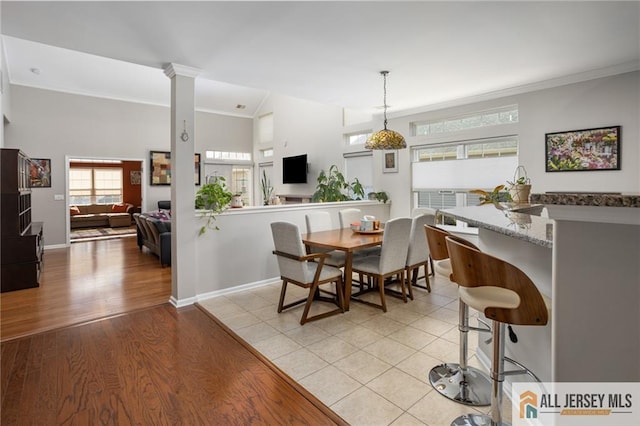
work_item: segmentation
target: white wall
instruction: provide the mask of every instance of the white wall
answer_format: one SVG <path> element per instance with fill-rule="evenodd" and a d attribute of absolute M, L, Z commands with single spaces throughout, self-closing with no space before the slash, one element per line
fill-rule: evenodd
<path fill-rule="evenodd" d="M 483 137 L 518 134 L 520 146 L 519 163 L 524 165 L 532 182 L 532 192 L 559 191 L 612 191 L 632 193 L 640 193 L 640 87 L 640 71 L 501 98 L 401 117 L 390 118 L 388 127 L 403 134 L 409 146 L 468 139 L 481 133 Z M 545 172 L 545 133 L 567 130 L 572 130 L 614 125 L 622 125 L 621 170 L 613 171 L 550 173 Z M 471 133 L 462 131 L 442 137 L 411 137 L 410 122 L 450 117 L 512 104 L 519 105 L 519 123 L 512 125 L 496 126 Z M 412 201 L 410 183 L 410 149 L 399 151 L 399 173 L 383 174 L 378 166 L 374 167 L 376 184 L 389 192 L 393 201 L 391 216 L 407 215 L 410 210 Z M 375 153 L 374 164 L 381 163 L 380 153 Z M 503 181 L 495 184 L 505 183 L 513 176 L 505 176 Z"/>
<path fill-rule="evenodd" d="M 36 158 L 50 158 L 52 162 L 52 188 L 35 188 L 32 192 L 33 208 L 33 221 L 45 221 L 46 245 L 56 245 L 65 244 L 66 210 L 67 201 L 54 201 L 54 194 L 66 194 L 65 179 L 65 156 L 84 157 L 104 157 L 148 160 L 150 150 L 170 151 L 170 111 L 168 107 L 139 104 L 57 92 L 13 85 L 11 100 L 12 119 L 5 129 L 5 147 L 21 148 L 27 155 Z M 252 120 L 206 113 L 197 113 L 195 134 L 196 152 L 201 152 L 204 159 L 204 150 L 232 147 L 236 150 L 250 151 L 252 147 Z M 143 202 L 143 210 L 155 210 L 158 200 L 170 200 L 170 186 L 150 186 L 148 173 L 143 182 L 146 187 L 146 198 Z"/>
<path fill-rule="evenodd" d="M 231 209 L 216 217 L 216 224 L 221 230 L 210 230 L 196 239 L 197 266 L 197 296 L 201 298 L 237 290 L 244 285 L 254 286 L 269 282 L 277 281 L 279 274 L 276 257 L 272 254 L 273 242 L 270 224 L 275 221 L 288 221 L 297 224 L 301 232 L 306 232 L 305 215 L 308 211 L 320 210 L 329 212 L 335 227 L 339 228 L 338 211 L 345 208 L 359 208 L 363 214 L 372 215 L 382 221 L 389 220 L 389 204 L 367 201 L 354 201 L 352 202 L 314 203 Z M 199 223 L 204 224 L 207 219 L 201 218 Z M 184 304 L 185 300 L 177 303 Z"/>
<path fill-rule="evenodd" d="M 256 115 L 259 116 L 273 112 L 274 134 L 273 144 L 261 145 L 257 143 L 257 128 L 254 129 L 256 144 L 254 155 L 257 163 L 270 160 L 261 159 L 260 150 L 271 147 L 274 149 L 273 166 L 271 181 L 275 194 L 279 195 L 283 194 L 310 195 L 314 193 L 319 173 L 323 169 L 327 170 L 330 165 L 335 164 L 343 172 L 343 155 L 344 144 L 342 130 L 342 108 L 332 105 L 327 105 L 280 95 L 273 94 L 269 96 Z M 309 171 L 307 184 L 282 184 L 282 158 L 306 153 L 308 157 Z M 254 177 L 255 199 L 260 200 L 259 176 Z M 257 127 L 258 119 L 254 119 Z"/>

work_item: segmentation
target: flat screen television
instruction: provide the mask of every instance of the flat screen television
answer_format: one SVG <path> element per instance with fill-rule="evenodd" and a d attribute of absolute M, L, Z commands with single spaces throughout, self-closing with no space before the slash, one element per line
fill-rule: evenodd
<path fill-rule="evenodd" d="M 307 154 L 283 158 L 283 184 L 307 183 Z"/>

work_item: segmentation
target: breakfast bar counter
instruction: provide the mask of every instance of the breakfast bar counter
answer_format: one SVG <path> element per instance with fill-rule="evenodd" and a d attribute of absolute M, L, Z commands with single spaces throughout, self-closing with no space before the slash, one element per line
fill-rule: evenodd
<path fill-rule="evenodd" d="M 506 354 L 527 366 L 544 381 L 579 382 L 615 382 L 640 381 L 640 209 L 633 206 L 564 205 L 557 211 L 552 204 L 521 206 L 510 205 L 465 207 L 441 210 L 442 214 L 478 228 L 479 247 L 488 253 L 514 264 L 529 276 L 543 294 L 551 299 L 550 323 L 545 327 L 514 327 L 519 342 L 507 341 Z M 477 356 L 485 365 L 489 365 L 490 349 L 481 337 Z M 551 217 L 540 217 L 543 211 Z M 530 380 L 526 377 L 512 380 Z"/>

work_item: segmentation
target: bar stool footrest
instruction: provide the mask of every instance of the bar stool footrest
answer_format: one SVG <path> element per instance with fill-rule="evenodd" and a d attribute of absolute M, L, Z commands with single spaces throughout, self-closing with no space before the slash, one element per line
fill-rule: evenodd
<path fill-rule="evenodd" d="M 455 419 L 451 424 L 451 426 L 511 426 L 511 424 L 507 422 L 492 423 L 490 416 L 482 414 L 465 414 Z"/>
<path fill-rule="evenodd" d="M 429 380 L 435 390 L 442 395 L 453 401 L 467 405 L 474 406 L 487 406 L 491 404 L 491 391 L 492 387 L 490 378 L 485 372 L 473 367 L 467 367 L 464 374 L 458 363 L 447 363 L 436 366 L 429 372 Z"/>

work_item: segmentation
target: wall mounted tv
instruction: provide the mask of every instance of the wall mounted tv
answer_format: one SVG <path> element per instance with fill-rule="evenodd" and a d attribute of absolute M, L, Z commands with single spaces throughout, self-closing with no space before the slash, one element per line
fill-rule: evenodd
<path fill-rule="evenodd" d="M 283 158 L 283 184 L 307 183 L 307 154 Z"/>

